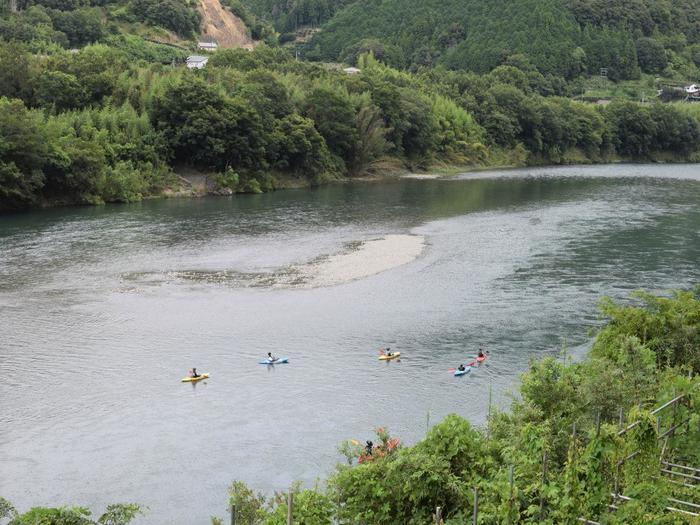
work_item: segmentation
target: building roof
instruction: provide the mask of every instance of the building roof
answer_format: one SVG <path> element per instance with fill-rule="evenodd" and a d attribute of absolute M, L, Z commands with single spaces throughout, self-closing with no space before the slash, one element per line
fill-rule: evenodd
<path fill-rule="evenodd" d="M 201 48 L 213 49 L 218 47 L 218 44 L 215 42 L 205 42 L 201 41 L 203 42 L 198 42 L 198 47 Z"/>
<path fill-rule="evenodd" d="M 356 74 L 361 72 L 362 71 L 358 68 L 354 67 L 346 67 L 348 68 L 344 68 L 343 71 L 348 74 Z"/>
<path fill-rule="evenodd" d="M 192 55 L 187 57 L 187 63 L 196 63 L 207 62 L 209 59 L 209 57 L 198 55 Z"/>

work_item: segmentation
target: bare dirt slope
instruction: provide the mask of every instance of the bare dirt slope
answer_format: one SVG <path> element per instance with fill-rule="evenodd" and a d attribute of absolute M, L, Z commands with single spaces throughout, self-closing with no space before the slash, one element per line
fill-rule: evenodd
<path fill-rule="evenodd" d="M 203 30 L 201 39 L 206 41 L 213 40 L 218 43 L 219 48 L 242 48 L 251 49 L 255 46 L 255 42 L 250 37 L 247 29 L 243 21 L 221 5 L 220 0 L 200 0 L 200 5 L 199 10 L 202 15 L 202 26 Z"/>

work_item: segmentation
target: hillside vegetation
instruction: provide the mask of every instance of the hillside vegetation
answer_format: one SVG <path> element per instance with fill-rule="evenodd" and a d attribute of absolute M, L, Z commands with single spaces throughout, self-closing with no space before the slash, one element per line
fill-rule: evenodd
<path fill-rule="evenodd" d="M 332 2 L 325 0 L 306 0 L 302 2 L 275 3 L 269 0 L 245 0 L 261 17 L 267 13 L 281 31 L 289 31 L 301 24 L 321 24 L 322 29 L 307 46 L 306 55 L 311 59 L 352 61 L 358 49 L 377 49 L 393 66 L 416 68 L 443 65 L 451 69 L 463 69 L 484 73 L 502 64 L 526 65 L 537 68 L 540 72 L 570 79 L 585 73 L 598 74 L 600 68 L 608 68 L 608 75 L 612 80 L 637 78 L 641 71 L 655 74 L 697 76 L 700 63 L 700 4 L 692 0 L 511 0 L 356 0 L 352 2 Z"/>
<path fill-rule="evenodd" d="M 310 185 L 345 177 L 448 166 L 513 166 L 630 160 L 697 161 L 700 157 L 700 117 L 690 104 L 638 104 L 620 99 L 605 107 L 573 100 L 591 83 L 585 73 L 607 63 L 610 77 L 599 89 L 606 92 L 643 92 L 634 81 L 614 82 L 645 71 L 644 88 L 653 99 L 654 70 L 673 77 L 698 73 L 698 2 L 643 0 L 597 4 L 592 0 L 512 0 L 501 5 L 473 0 L 292 1 L 281 5 L 262 0 L 225 0 L 230 12 L 211 0 L 202 9 L 198 0 L 19 0 L 15 11 L 5 2 L 0 9 L 0 211 L 50 205 L 131 201 L 182 190 L 175 174 L 181 167 L 209 175 L 209 188 L 222 193 L 267 191 L 286 185 Z M 320 24 L 322 29 L 308 45 L 307 54 L 359 64 L 361 73 L 349 76 L 335 65 L 296 60 L 288 48 L 282 47 L 264 15 L 282 27 Z M 254 51 L 223 49 L 212 55 L 205 70 L 189 72 L 183 64 L 200 34 L 228 33 L 230 45 L 253 47 L 252 37 L 269 41 Z"/>
<path fill-rule="evenodd" d="M 4 0 L 0 5 L 0 39 L 7 41 L 23 41 L 38 51 L 49 52 L 58 48 L 78 48 L 93 43 L 102 42 L 116 35 L 125 38 L 141 36 L 153 41 L 179 45 L 186 48 L 195 49 L 195 42 L 198 38 L 217 39 L 222 47 L 251 47 L 254 38 L 263 38 L 267 26 L 259 24 L 250 12 L 235 2 L 226 10 L 218 0 L 17 0 L 14 6 L 16 10 L 10 10 L 10 0 Z"/>
<path fill-rule="evenodd" d="M 512 66 L 502 66 L 484 76 L 461 72 L 426 71 L 419 75 L 397 71 L 366 55 L 361 61 L 362 74 L 350 76 L 337 70 L 294 60 L 284 49 L 260 46 L 251 52 L 239 49 L 218 51 L 201 72 L 136 60 L 134 56 L 151 54 L 151 47 L 120 47 L 131 42 L 113 37 L 118 46 L 92 45 L 74 53 L 56 51 L 48 56 L 31 54 L 31 44 L 0 44 L 0 143 L 0 209 L 14 209 L 40 205 L 138 200 L 174 187 L 173 168 L 185 165 L 210 173 L 222 191 L 253 192 L 273 190 L 283 181 L 313 185 L 339 177 L 378 173 L 397 168 L 424 169 L 436 164 L 484 166 L 603 161 L 618 158 L 646 160 L 659 156 L 689 161 L 697 157 L 700 140 L 700 121 L 683 106 L 665 105 L 642 106 L 624 101 L 601 107 L 565 99 L 566 85 L 535 72 L 526 73 Z"/>

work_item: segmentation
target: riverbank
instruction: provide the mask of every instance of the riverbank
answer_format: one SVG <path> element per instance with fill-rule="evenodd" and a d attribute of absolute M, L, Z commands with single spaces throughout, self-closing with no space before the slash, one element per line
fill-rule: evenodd
<path fill-rule="evenodd" d="M 700 162 L 700 152 L 695 156 L 682 159 L 665 155 L 657 155 L 652 158 L 641 159 L 611 155 L 597 161 L 578 156 L 568 158 L 573 162 L 550 163 L 546 162 L 517 162 L 505 163 L 499 162 L 484 165 L 439 163 L 422 170 L 412 170 L 408 168 L 397 168 L 378 173 L 354 177 L 345 177 L 329 178 L 320 184 L 301 178 L 284 175 L 270 175 L 273 181 L 273 188 L 269 191 L 288 190 L 301 190 L 331 184 L 366 183 L 374 183 L 398 178 L 424 180 L 455 176 L 463 174 L 531 168 L 551 168 L 571 166 L 618 165 L 692 164 Z M 198 198 L 208 196 L 231 196 L 236 194 L 257 193 L 261 192 L 237 191 L 217 186 L 216 181 L 218 175 L 214 173 L 206 173 L 188 168 L 178 170 L 177 176 L 184 184 L 178 189 L 168 188 L 160 195 L 155 195 L 151 198 Z"/>
<path fill-rule="evenodd" d="M 425 180 L 456 176 L 462 174 L 521 169 L 526 168 L 552 168 L 569 166 L 616 165 L 637 164 L 641 165 L 672 164 L 682 165 L 700 162 L 700 153 L 687 158 L 680 158 L 669 155 L 660 154 L 641 159 L 611 155 L 599 160 L 584 159 L 578 155 L 568 158 L 577 162 L 554 163 L 542 162 L 526 162 L 517 156 L 508 158 L 515 162 L 502 162 L 505 154 L 500 154 L 496 162 L 489 164 L 459 164 L 437 163 L 423 170 L 412 170 L 407 167 L 387 169 L 381 173 L 368 174 L 355 177 L 337 177 L 325 179 L 321 182 L 313 182 L 306 178 L 294 177 L 287 174 L 267 174 L 266 178 L 271 182 L 266 190 L 259 188 L 255 191 L 248 189 L 234 189 L 220 185 L 221 174 L 199 170 L 193 167 L 183 166 L 176 167 L 164 180 L 162 189 L 155 193 L 145 194 L 134 200 L 224 197 L 284 190 L 303 190 L 321 186 L 340 184 L 373 183 L 402 178 L 406 179 Z M 97 206 L 107 204 L 103 201 L 77 202 L 64 199 L 44 200 L 32 207 L 2 212 L 0 214 L 20 213 L 38 209 L 79 206 Z"/>

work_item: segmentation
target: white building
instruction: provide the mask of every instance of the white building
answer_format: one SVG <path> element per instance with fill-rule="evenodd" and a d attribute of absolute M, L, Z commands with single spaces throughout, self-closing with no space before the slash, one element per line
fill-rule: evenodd
<path fill-rule="evenodd" d="M 358 68 L 354 67 L 348 67 L 343 69 L 344 72 L 349 75 L 354 75 L 359 73 L 362 71 Z"/>
<path fill-rule="evenodd" d="M 199 55 L 191 55 L 193 56 L 188 56 L 186 62 L 187 68 L 192 69 L 201 69 L 205 67 L 208 61 L 208 57 L 203 56 Z"/>
<path fill-rule="evenodd" d="M 212 41 L 208 42 L 207 42 L 202 41 L 198 42 L 198 48 L 205 51 L 210 52 L 216 51 L 218 47 L 217 43 Z"/>

